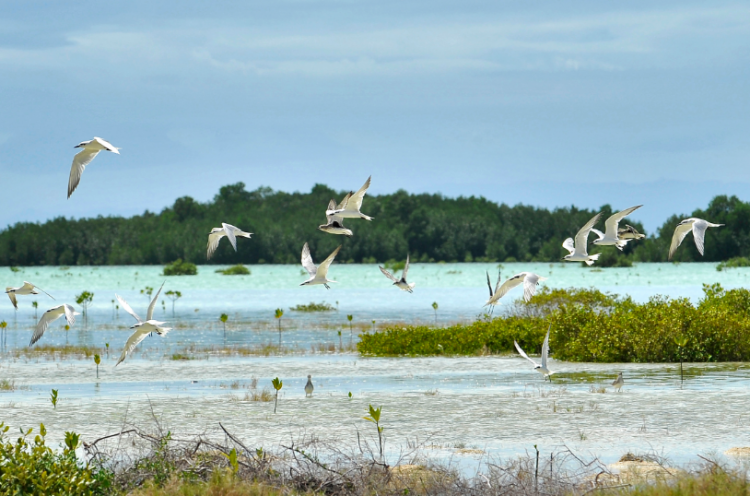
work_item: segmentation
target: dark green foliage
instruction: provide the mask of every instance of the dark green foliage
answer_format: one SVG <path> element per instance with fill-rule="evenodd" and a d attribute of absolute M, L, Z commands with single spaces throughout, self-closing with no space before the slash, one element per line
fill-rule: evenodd
<path fill-rule="evenodd" d="M 750 267 L 750 259 L 745 257 L 735 257 L 726 261 L 719 263 L 716 268 L 717 271 L 721 271 L 725 269 L 733 268 L 746 267 Z"/>
<path fill-rule="evenodd" d="M 222 270 L 216 270 L 215 273 L 220 273 L 224 275 L 251 275 L 251 271 L 243 265 L 239 264 Z"/>
<path fill-rule="evenodd" d="M 197 275 L 197 267 L 195 264 L 188 262 L 183 262 L 182 259 L 178 259 L 164 267 L 163 274 L 165 276 L 193 275 Z"/>
<path fill-rule="evenodd" d="M 312 302 L 312 303 L 306 305 L 300 304 L 290 308 L 291 311 L 302 312 L 320 312 L 335 311 L 336 308 L 324 302 L 320 303 L 316 303 Z"/>
<path fill-rule="evenodd" d="M 21 436 L 14 441 L 7 437 L 8 427 L 0 422 L 0 494 L 44 495 L 61 494 L 73 496 L 82 495 L 98 495 L 110 493 L 112 474 L 105 470 L 94 471 L 76 458 L 75 449 L 79 443 L 79 435 L 66 431 L 65 448 L 61 451 L 54 451 L 45 444 L 46 428 L 40 424 L 40 432 L 33 440 L 29 439 L 33 429 L 21 432 Z"/>
<path fill-rule="evenodd" d="M 478 321 L 472 324 L 436 329 L 423 326 L 387 329 L 378 333 L 364 333 L 357 349 L 364 354 L 377 355 L 434 355 L 443 353 L 451 355 L 514 352 L 513 339 L 528 351 L 539 353 L 547 327 L 551 323 L 550 347 L 553 358 L 572 361 L 613 362 L 678 362 L 682 353 L 683 360 L 696 362 L 750 360 L 750 291 L 743 289 L 726 290 L 716 284 L 704 287 L 704 297 L 696 307 L 683 298 L 673 300 L 657 296 L 642 304 L 594 290 L 544 290 L 529 303 L 518 302 L 512 316 Z M 675 342 L 687 337 L 686 346 L 681 350 Z"/>

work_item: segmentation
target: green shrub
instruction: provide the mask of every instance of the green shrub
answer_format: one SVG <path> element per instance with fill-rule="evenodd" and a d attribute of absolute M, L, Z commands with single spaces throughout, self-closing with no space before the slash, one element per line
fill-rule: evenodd
<path fill-rule="evenodd" d="M 215 271 L 216 273 L 220 273 L 224 275 L 251 275 L 251 271 L 242 264 L 237 265 L 233 266 L 226 269 L 220 269 Z"/>
<path fill-rule="evenodd" d="M 628 267 L 632 267 L 633 265 L 632 259 L 621 252 L 614 247 L 605 247 L 601 252 L 600 257 L 594 265 L 590 266 L 592 269 L 599 268 Z"/>
<path fill-rule="evenodd" d="M 188 262 L 183 262 L 182 259 L 177 259 L 177 260 L 168 265 L 164 267 L 163 272 L 163 276 L 188 275 L 197 275 L 197 267 L 195 264 Z"/>
<path fill-rule="evenodd" d="M 313 302 L 306 305 L 301 304 L 290 308 L 291 311 L 304 312 L 320 312 L 335 311 L 336 308 L 324 302 L 318 303 Z"/>
<path fill-rule="evenodd" d="M 750 259 L 743 257 L 735 257 L 728 260 L 719 263 L 716 268 L 717 271 L 721 271 L 725 269 L 732 268 L 746 267 L 750 267 Z"/>
<path fill-rule="evenodd" d="M 46 495 L 61 494 L 74 496 L 81 495 L 102 495 L 108 493 L 111 486 L 112 474 L 105 470 L 94 471 L 88 465 L 81 462 L 76 458 L 75 450 L 79 443 L 78 434 L 66 432 L 65 447 L 62 452 L 54 451 L 45 444 L 46 428 L 40 423 L 40 433 L 32 440 L 28 439 L 33 430 L 21 431 L 21 436 L 15 442 L 7 437 L 8 427 L 0 422 L 0 494 Z"/>

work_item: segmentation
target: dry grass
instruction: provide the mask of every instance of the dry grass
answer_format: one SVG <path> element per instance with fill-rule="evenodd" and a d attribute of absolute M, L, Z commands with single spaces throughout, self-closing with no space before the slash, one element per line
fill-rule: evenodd
<path fill-rule="evenodd" d="M 90 359 L 96 354 L 105 355 L 107 351 L 99 347 L 80 345 L 61 345 L 63 346 L 38 344 L 33 347 L 29 347 L 15 348 L 10 351 L 11 356 L 15 358 L 36 358 L 43 357 L 51 360 L 67 358 L 73 358 Z"/>
<path fill-rule="evenodd" d="M 269 389 L 265 388 L 261 391 L 250 391 L 245 393 L 244 399 L 245 401 L 264 402 L 270 402 L 274 400 L 274 396 Z"/>
<path fill-rule="evenodd" d="M 4 379 L 0 379 L 0 391 L 12 391 L 16 390 L 16 388 L 15 381 L 11 380 Z"/>
<path fill-rule="evenodd" d="M 285 488 L 281 490 L 265 484 L 235 478 L 229 469 L 214 471 L 209 480 L 189 482 L 174 476 L 161 487 L 151 483 L 128 493 L 133 496 L 271 496 L 313 494 L 305 492 L 291 491 Z"/>

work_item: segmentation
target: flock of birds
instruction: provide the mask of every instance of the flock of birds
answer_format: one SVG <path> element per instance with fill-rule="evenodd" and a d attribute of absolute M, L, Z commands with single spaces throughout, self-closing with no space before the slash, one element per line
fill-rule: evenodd
<path fill-rule="evenodd" d="M 631 226 L 619 227 L 621 221 L 643 205 L 638 205 L 621 211 L 609 217 L 605 222 L 605 232 L 593 228 L 599 220 L 601 213 L 595 215 L 580 229 L 574 238 L 567 238 L 562 245 L 569 253 L 561 260 L 571 262 L 583 262 L 590 266 L 596 262 L 600 254 L 588 254 L 589 233 L 594 232 L 597 237 L 592 244 L 599 246 L 614 246 L 622 251 L 629 241 L 641 239 L 646 237 Z M 338 203 L 332 198 L 325 212 L 327 223 L 319 226 L 319 230 L 331 234 L 352 237 L 354 232 L 344 226 L 344 219 L 374 220 L 361 212 L 363 200 L 372 180 L 370 176 L 358 192 L 350 192 Z M 116 366 L 122 362 L 146 336 L 156 333 L 163 338 L 171 328 L 164 327 L 165 323 L 153 319 L 153 314 L 163 283 L 148 306 L 145 320 L 141 319 L 121 296 L 115 295 L 120 304 L 138 322 L 131 327 L 134 331 L 127 341 Z M 95 137 L 74 147 L 83 149 L 73 157 L 68 186 L 68 199 L 77 188 L 86 166 L 103 150 L 118 154 L 120 149 L 101 138 Z M 511 277 L 501 284 L 500 274 L 493 290 L 488 273 L 487 280 L 490 296 L 485 305 L 491 307 L 490 312 L 511 289 L 523 284 L 523 299 L 528 302 L 535 294 L 536 286 L 546 278 L 531 272 L 521 272 Z M 723 226 L 697 218 L 688 218 L 679 223 L 674 232 L 669 252 L 669 261 L 689 232 L 693 232 L 694 242 L 700 254 L 704 254 L 704 237 L 708 228 Z M 301 264 L 310 276 L 301 285 L 323 285 L 326 289 L 330 289 L 328 284 L 337 282 L 328 278 L 328 273 L 331 265 L 343 245 L 338 246 L 323 262 L 315 266 L 308 243 L 304 243 L 301 255 Z M 51 323 L 64 316 L 68 324 L 73 327 L 77 313 L 70 304 L 62 304 L 46 311 L 39 320 L 32 336 L 29 346 L 39 341 Z M 208 236 L 207 259 L 211 259 L 218 247 L 222 238 L 226 237 L 236 252 L 238 237 L 251 238 L 252 234 L 226 223 L 222 223 L 222 227 L 213 228 Z M 541 363 L 535 363 L 514 340 L 515 346 L 521 356 L 530 361 L 536 370 L 548 379 L 554 373 L 547 368 L 549 348 L 549 328 L 542 346 Z M 51 295 L 30 282 L 24 281 L 23 286 L 5 288 L 11 302 L 17 310 L 17 296 L 35 295 L 42 291 L 53 299 Z M 381 266 L 380 271 L 399 289 L 411 293 L 416 284 L 407 282 L 409 266 L 408 252 L 401 277 L 397 277 Z M 619 389 L 625 383 L 621 373 L 612 385 Z M 309 375 L 305 389 L 307 394 L 312 394 L 313 386 Z"/>

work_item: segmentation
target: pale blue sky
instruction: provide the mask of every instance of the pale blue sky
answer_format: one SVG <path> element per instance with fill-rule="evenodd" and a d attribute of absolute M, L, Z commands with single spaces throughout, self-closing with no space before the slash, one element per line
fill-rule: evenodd
<path fill-rule="evenodd" d="M 635 217 L 653 229 L 671 214 L 703 207 L 715 194 L 730 193 L 750 200 L 750 4 L 736 2 L 653 2 L 353 1 L 195 2 L 185 1 L 75 2 L 5 1 L 0 4 L 0 172 L 5 192 L 0 227 L 17 221 L 158 211 L 184 194 L 206 201 L 223 185 L 243 180 L 250 190 L 262 185 L 289 191 L 308 191 L 318 181 L 339 189 L 356 189 L 372 173 L 372 193 L 406 190 L 457 195 L 483 195 L 495 201 L 552 207 L 570 204 L 594 208 L 608 201 L 615 209 L 645 203 Z M 97 135 L 122 148 L 122 156 L 100 155 L 87 169 L 73 198 L 66 200 L 67 181 L 75 144 Z"/>

